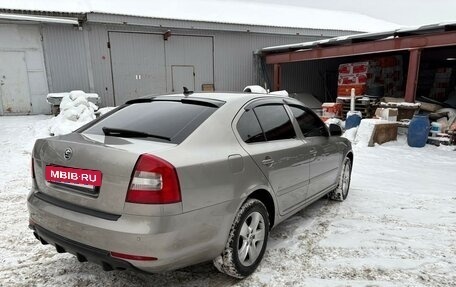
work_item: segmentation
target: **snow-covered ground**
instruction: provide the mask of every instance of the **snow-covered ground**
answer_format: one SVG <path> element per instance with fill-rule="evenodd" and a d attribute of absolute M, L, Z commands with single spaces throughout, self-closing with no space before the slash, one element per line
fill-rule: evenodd
<path fill-rule="evenodd" d="M 402 135 L 398 141 L 370 148 L 366 146 L 369 126 L 364 123 L 355 139 L 355 159 L 351 190 L 347 200 L 339 203 L 322 199 L 295 215 L 272 230 L 265 258 L 256 273 L 242 281 L 230 278 L 219 273 L 208 263 L 173 272 L 152 275 L 133 272 L 104 272 L 98 265 L 77 262 L 76 258 L 68 254 L 57 254 L 52 247 L 41 245 L 27 228 L 28 220 L 26 205 L 26 195 L 30 186 L 30 153 L 34 140 L 47 134 L 50 116 L 29 116 L 25 117 L 0 117 L 0 286 L 225 286 L 420 286 L 456 286 L 456 274 L 456 153 L 453 148 L 428 146 L 421 149 L 408 147 Z"/>

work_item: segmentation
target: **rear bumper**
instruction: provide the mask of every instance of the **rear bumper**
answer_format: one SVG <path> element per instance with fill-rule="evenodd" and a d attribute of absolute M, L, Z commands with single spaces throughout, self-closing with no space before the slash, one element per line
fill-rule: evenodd
<path fill-rule="evenodd" d="M 76 256 L 79 262 L 92 262 L 102 266 L 104 271 L 118 270 L 137 269 L 132 265 L 126 261 L 111 257 L 109 251 L 96 248 L 71 240 L 49 231 L 34 223 L 30 223 L 29 228 L 33 230 L 34 236 L 44 245 L 49 244 L 54 245 L 58 253 L 63 253 L 67 252 Z"/>
<path fill-rule="evenodd" d="M 165 216 L 143 216 L 123 214 L 116 220 L 103 219 L 92 215 L 67 209 L 36 197 L 32 191 L 28 200 L 28 207 L 30 215 L 31 227 L 38 238 L 55 246 L 58 252 L 68 252 L 76 255 L 80 261 L 85 259 L 99 264 L 108 270 L 117 269 L 138 269 L 148 272 L 159 272 L 177 269 L 213 259 L 222 252 L 227 239 L 233 216 L 230 211 L 236 203 L 228 202 L 182 214 Z M 110 252 L 158 258 L 154 261 L 126 260 L 110 257 Z"/>

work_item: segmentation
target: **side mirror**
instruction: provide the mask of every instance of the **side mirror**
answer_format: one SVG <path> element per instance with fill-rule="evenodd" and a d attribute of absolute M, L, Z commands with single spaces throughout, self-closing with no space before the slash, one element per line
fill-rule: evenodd
<path fill-rule="evenodd" d="M 342 130 L 340 126 L 336 124 L 330 124 L 329 127 L 330 135 L 333 136 L 341 136 L 342 134 Z"/>

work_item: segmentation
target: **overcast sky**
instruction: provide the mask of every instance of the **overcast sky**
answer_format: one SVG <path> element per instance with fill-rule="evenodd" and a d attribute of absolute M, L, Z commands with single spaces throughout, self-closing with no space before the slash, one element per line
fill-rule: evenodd
<path fill-rule="evenodd" d="M 351 11 L 366 14 L 366 15 L 404 25 L 418 25 L 442 22 L 452 20 L 456 20 L 456 0 L 242 0 L 245 1 L 267 2 L 271 3 L 286 4 L 309 7 L 326 9 Z"/>

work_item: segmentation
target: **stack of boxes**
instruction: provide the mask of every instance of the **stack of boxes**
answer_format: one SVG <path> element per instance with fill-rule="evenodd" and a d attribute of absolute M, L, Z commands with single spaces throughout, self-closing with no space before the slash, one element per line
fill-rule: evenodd
<path fill-rule="evenodd" d="M 373 107 L 371 102 L 377 102 L 376 97 L 403 97 L 403 72 L 402 70 L 403 64 L 401 56 L 390 56 L 386 57 L 382 57 L 360 62 L 346 63 L 339 65 L 338 76 L 338 88 L 337 90 L 338 102 L 342 104 L 342 111 L 345 112 L 349 109 L 349 98 L 353 88 L 355 92 L 355 96 L 372 96 L 372 98 L 366 101 L 362 101 L 358 104 L 357 100 L 356 110 L 361 111 L 364 116 L 371 116 Z M 330 103 L 324 103 L 323 108 L 323 117 L 339 117 L 341 113 L 341 105 L 330 105 Z"/>
<path fill-rule="evenodd" d="M 430 91 L 430 98 L 440 101 L 444 101 L 446 98 L 446 91 L 448 90 L 452 71 L 452 68 L 438 68 L 435 73 L 435 76 L 433 85 Z"/>
<path fill-rule="evenodd" d="M 351 89 L 354 88 L 355 90 L 355 95 L 362 95 L 366 93 L 368 85 L 374 84 L 377 73 L 377 66 L 375 61 L 366 61 L 362 62 L 342 64 L 339 66 L 338 85 L 338 96 L 351 96 Z"/>
<path fill-rule="evenodd" d="M 392 56 L 390 57 L 384 57 L 377 60 L 381 69 L 381 82 L 384 87 L 384 96 L 389 97 L 403 97 L 402 86 L 403 78 L 403 74 L 402 67 L 403 65 L 401 56 Z"/>
<path fill-rule="evenodd" d="M 361 62 L 342 64 L 339 66 L 338 87 L 338 96 L 350 96 L 351 89 L 355 87 L 355 95 L 363 95 L 368 94 L 368 89 L 383 86 L 383 96 L 396 97 L 401 96 L 403 77 L 402 67 L 403 65 L 401 56 L 390 56 L 388 57 L 383 57 L 372 60 Z"/>

